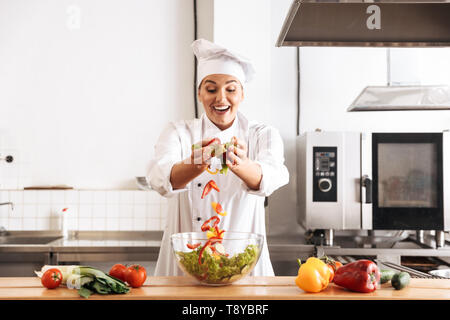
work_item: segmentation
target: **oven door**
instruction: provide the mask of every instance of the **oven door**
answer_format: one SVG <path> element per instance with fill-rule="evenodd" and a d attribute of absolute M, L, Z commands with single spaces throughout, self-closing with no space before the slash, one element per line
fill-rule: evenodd
<path fill-rule="evenodd" d="M 373 206 L 372 217 L 373 229 L 402 230 L 444 230 L 443 185 L 443 133 L 372 133 L 372 142 Z"/>

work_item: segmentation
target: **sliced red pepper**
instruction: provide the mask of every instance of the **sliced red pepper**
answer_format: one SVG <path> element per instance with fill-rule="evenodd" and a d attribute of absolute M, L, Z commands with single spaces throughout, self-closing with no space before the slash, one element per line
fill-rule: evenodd
<path fill-rule="evenodd" d="M 220 222 L 220 218 L 218 216 L 214 216 L 212 217 L 206 221 L 205 221 L 201 227 L 201 230 L 204 232 L 209 230 L 210 228 L 209 224 L 213 219 L 217 220 L 214 222 L 213 228 L 214 227 Z"/>
<path fill-rule="evenodd" d="M 213 224 L 213 228 L 216 228 L 220 221 L 220 218 L 217 216 L 213 216 L 216 217 L 216 220 Z"/>
<path fill-rule="evenodd" d="M 207 184 L 203 190 L 201 198 L 202 199 L 208 194 L 209 194 L 212 189 L 211 185 Z"/>
<path fill-rule="evenodd" d="M 223 238 L 222 234 L 226 231 L 224 230 L 220 231 L 218 227 L 216 225 L 215 227 L 216 232 L 217 236 L 216 237 L 222 240 Z"/>
<path fill-rule="evenodd" d="M 217 185 L 214 180 L 211 180 L 207 183 L 211 185 L 210 186 L 218 192 L 220 192 L 220 191 Z"/>
<path fill-rule="evenodd" d="M 217 185 L 214 181 L 215 180 L 210 180 L 205 186 L 204 190 L 203 190 L 201 198 L 202 199 L 208 194 L 209 194 L 212 189 L 214 189 L 219 192 L 220 191 Z"/>
<path fill-rule="evenodd" d="M 206 146 L 208 146 L 214 143 L 215 141 L 217 144 L 221 144 L 221 143 L 220 139 L 216 137 L 217 138 L 214 138 L 208 142 Z"/>
<path fill-rule="evenodd" d="M 218 243 L 222 242 L 222 239 L 217 237 L 213 237 L 208 240 L 212 243 L 211 244 L 218 242 L 220 242 Z"/>
<path fill-rule="evenodd" d="M 201 245 L 201 243 L 196 243 L 198 244 L 193 245 L 189 243 L 188 242 L 187 247 L 190 249 L 195 249 Z"/>

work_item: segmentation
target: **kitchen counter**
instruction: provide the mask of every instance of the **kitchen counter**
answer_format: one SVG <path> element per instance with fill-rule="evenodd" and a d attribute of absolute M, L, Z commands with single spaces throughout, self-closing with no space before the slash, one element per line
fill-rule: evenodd
<path fill-rule="evenodd" d="M 120 299 L 141 300 L 145 299 L 152 300 L 356 300 L 408 300 L 412 299 L 427 300 L 450 300 L 450 280 L 442 279 L 420 279 L 412 278 L 408 287 L 402 290 L 394 290 L 388 282 L 372 293 L 355 293 L 331 284 L 323 291 L 319 293 L 307 293 L 298 288 L 295 284 L 295 277 L 287 276 L 285 277 L 247 277 L 231 285 L 219 287 L 212 287 L 199 285 L 188 277 L 148 277 L 143 287 L 130 290 L 129 294 L 113 295 L 105 295 L 93 294 L 88 300 L 105 300 Z M 77 290 L 71 290 L 64 287 L 49 290 L 42 286 L 38 277 L 8 278 L 9 277 L 0 278 L 0 300 L 54 300 L 72 300 L 85 299 L 78 296 Z"/>

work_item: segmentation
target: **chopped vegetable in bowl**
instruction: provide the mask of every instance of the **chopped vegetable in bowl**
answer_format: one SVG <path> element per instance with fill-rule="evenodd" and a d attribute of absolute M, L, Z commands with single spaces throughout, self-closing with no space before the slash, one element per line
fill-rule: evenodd
<path fill-rule="evenodd" d="M 218 242 L 211 244 L 208 239 L 203 239 L 203 245 L 196 246 L 188 245 L 193 242 L 197 244 L 200 240 L 189 240 L 199 233 L 186 233 L 176 234 L 172 236 L 172 244 L 178 264 L 184 273 L 207 285 L 223 285 L 230 284 L 244 277 L 252 271 L 260 256 L 262 243 L 262 236 L 250 233 L 237 233 L 229 232 L 230 237 L 239 234 L 240 238 L 224 238 L 222 243 Z M 227 253 L 225 247 L 228 247 L 230 253 Z M 193 248 L 188 252 L 186 248 Z"/>

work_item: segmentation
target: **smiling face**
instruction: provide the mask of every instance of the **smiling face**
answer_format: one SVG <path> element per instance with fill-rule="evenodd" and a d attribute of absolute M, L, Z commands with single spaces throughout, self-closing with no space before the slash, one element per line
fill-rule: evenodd
<path fill-rule="evenodd" d="M 241 84 L 237 78 L 230 75 L 220 74 L 213 74 L 205 77 L 200 86 L 198 93 L 199 100 L 203 105 L 207 116 L 219 129 L 224 130 L 228 128 L 232 125 L 237 113 L 238 108 L 244 97 Z"/>

